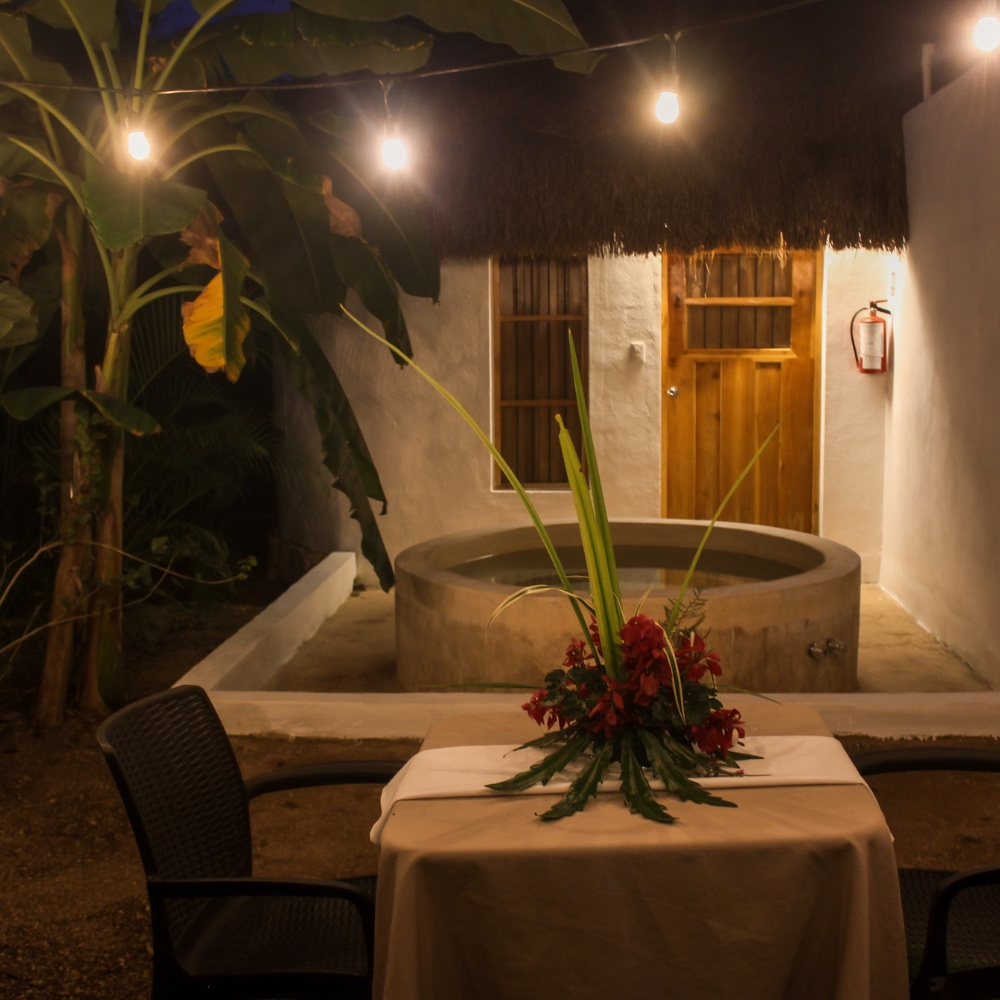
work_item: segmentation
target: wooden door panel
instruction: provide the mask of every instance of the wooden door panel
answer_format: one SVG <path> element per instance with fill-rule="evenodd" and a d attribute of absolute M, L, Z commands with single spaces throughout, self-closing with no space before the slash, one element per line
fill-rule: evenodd
<path fill-rule="evenodd" d="M 779 432 L 727 506 L 723 519 L 815 531 L 816 523 L 814 440 L 817 254 L 793 253 L 785 267 L 749 254 L 721 254 L 714 270 L 703 265 L 689 277 L 687 258 L 664 254 L 663 325 L 663 481 L 664 517 L 707 519 L 713 516 L 721 500 L 766 436 L 782 421 Z"/>

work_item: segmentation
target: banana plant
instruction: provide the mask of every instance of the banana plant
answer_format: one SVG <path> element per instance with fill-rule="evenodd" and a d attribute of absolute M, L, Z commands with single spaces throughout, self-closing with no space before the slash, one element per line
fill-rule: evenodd
<path fill-rule="evenodd" d="M 235 381 L 254 355 L 253 330 L 263 325 L 277 337 L 297 385 L 315 411 L 326 465 L 362 526 L 363 548 L 387 590 L 393 577 L 373 509 L 387 500 L 350 403 L 314 335 L 308 318 L 338 309 L 352 288 L 403 356 L 411 350 L 398 292 L 438 299 L 440 269 L 405 191 L 387 191 L 368 167 L 358 128 L 326 118 L 313 122 L 268 87 L 269 81 L 367 74 L 372 82 L 425 65 L 435 32 L 470 32 L 523 53 L 564 53 L 584 45 L 561 0 L 479 0 L 473 5 L 437 0 L 289 0 L 279 6 L 233 0 L 87 0 L 0 1 L 0 347 L 5 365 L 47 333 L 47 317 L 57 315 L 61 370 L 58 386 L 18 385 L 16 372 L 4 384 L 0 405 L 19 420 L 59 406 L 62 542 L 51 602 L 49 639 L 36 713 L 42 725 L 59 723 L 73 678 L 83 710 L 99 715 L 120 694 L 122 491 L 125 435 L 156 433 L 156 421 L 128 402 L 129 355 L 144 348 L 132 325 L 138 312 L 164 297 L 176 301 L 191 354 L 205 370 Z M 126 151 L 126 136 L 139 129 L 152 139 L 153 155 L 138 163 Z M 555 60 L 566 69 L 589 69 L 590 56 L 569 54 Z"/>

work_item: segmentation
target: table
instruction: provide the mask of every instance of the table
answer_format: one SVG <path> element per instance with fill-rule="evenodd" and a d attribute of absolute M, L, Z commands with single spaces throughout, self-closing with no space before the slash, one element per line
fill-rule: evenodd
<path fill-rule="evenodd" d="M 728 995 L 746 1000 L 903 1000 L 907 995 L 904 931 L 891 837 L 877 803 L 864 784 L 738 789 L 719 792 L 738 805 L 734 810 L 663 800 L 678 822 L 664 826 L 630 814 L 617 793 L 599 795 L 583 812 L 551 824 L 536 818 L 555 798 L 546 794 L 397 801 L 382 832 L 377 903 L 375 996 L 388 1000 L 526 1000 L 547 997 L 699 1000 Z M 539 735 L 539 729 L 523 714 L 458 716 L 432 726 L 423 748 L 517 742 Z M 811 709 L 754 699 L 738 706 L 760 735 L 829 735 L 819 716 Z"/>

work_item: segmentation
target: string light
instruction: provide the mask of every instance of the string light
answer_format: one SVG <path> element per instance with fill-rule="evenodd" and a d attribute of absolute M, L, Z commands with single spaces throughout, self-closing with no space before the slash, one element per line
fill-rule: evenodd
<path fill-rule="evenodd" d="M 409 163 L 409 153 L 405 141 L 399 136 L 393 124 L 391 131 L 387 130 L 382 143 L 381 154 L 383 166 L 391 170 L 403 170 Z"/>
<path fill-rule="evenodd" d="M 134 126 L 130 126 L 127 138 L 127 148 L 130 155 L 135 159 L 139 161 L 143 161 L 149 158 L 152 152 L 151 145 L 145 133 L 140 127 Z"/>
<path fill-rule="evenodd" d="M 973 42 L 978 49 L 985 52 L 991 52 L 1000 45 L 1000 23 L 995 12 L 995 2 L 990 2 L 985 15 L 978 20 L 973 32 Z"/>
<path fill-rule="evenodd" d="M 670 69 L 655 105 L 654 110 L 655 117 L 662 123 L 668 125 L 677 121 L 680 113 L 680 107 L 678 93 L 678 76 L 676 66 L 676 40 L 679 35 L 675 35 L 670 38 Z"/>
<path fill-rule="evenodd" d="M 395 171 L 405 169 L 409 161 L 409 154 L 407 146 L 399 132 L 398 127 L 392 116 L 389 104 L 389 92 L 393 86 L 394 80 L 380 81 L 382 87 L 385 113 L 385 125 L 381 149 L 381 159 L 383 164 L 387 169 Z"/>

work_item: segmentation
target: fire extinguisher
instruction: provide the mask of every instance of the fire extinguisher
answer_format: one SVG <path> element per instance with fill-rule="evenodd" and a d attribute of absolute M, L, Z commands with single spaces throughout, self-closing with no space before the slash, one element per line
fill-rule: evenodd
<path fill-rule="evenodd" d="M 865 308 L 858 310 L 852 318 L 850 328 L 851 341 L 855 359 L 859 372 L 866 374 L 877 374 L 886 372 L 887 340 L 887 322 L 878 313 L 891 315 L 891 311 L 878 305 L 887 299 L 870 301 L 867 315 L 858 324 L 858 340 L 855 339 L 855 324 L 859 316 L 865 312 Z"/>

